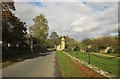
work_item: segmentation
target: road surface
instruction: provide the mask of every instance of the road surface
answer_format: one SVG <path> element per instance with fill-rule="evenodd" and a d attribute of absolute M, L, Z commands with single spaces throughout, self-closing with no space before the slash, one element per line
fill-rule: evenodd
<path fill-rule="evenodd" d="M 25 60 L 25 61 L 14 64 L 3 69 L 2 70 L 2 76 L 5 77 L 59 77 L 60 75 L 59 71 L 60 70 L 56 69 L 55 65 L 56 67 L 55 62 L 55 57 L 54 59 L 55 55 L 55 52 L 51 52 L 51 53 L 45 56 L 41 56 L 37 58 Z"/>

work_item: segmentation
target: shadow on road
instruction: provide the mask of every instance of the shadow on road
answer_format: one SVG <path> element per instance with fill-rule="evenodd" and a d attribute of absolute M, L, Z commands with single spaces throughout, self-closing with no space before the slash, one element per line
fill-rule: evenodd
<path fill-rule="evenodd" d="M 11 53 L 13 54 L 8 54 L 4 56 L 2 56 L 2 67 L 4 67 L 8 66 L 17 62 L 20 62 L 28 59 L 32 59 L 45 56 L 49 55 L 48 51 L 47 53 L 31 52 L 15 52 L 15 54 Z M 17 53 L 17 54 L 16 55 L 16 53 Z"/>

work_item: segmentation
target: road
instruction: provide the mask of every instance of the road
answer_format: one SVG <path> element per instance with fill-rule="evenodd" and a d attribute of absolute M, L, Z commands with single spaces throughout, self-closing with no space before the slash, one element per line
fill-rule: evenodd
<path fill-rule="evenodd" d="M 55 57 L 54 59 L 55 55 L 55 52 L 51 52 L 50 54 L 45 56 L 41 56 L 37 58 L 25 60 L 25 61 L 14 64 L 3 69 L 2 70 L 2 76 L 5 77 L 59 77 L 60 75 L 59 71 L 60 70 L 56 69 L 55 65 L 56 67 L 55 62 Z"/>

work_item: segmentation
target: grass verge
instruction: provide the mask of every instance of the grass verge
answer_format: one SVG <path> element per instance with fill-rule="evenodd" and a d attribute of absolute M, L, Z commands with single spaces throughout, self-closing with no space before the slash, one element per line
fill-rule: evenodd
<path fill-rule="evenodd" d="M 99 68 L 100 69 L 101 69 L 110 73 L 113 75 L 117 76 L 117 78 L 120 74 L 120 73 L 117 72 L 119 72 L 118 68 L 119 70 L 119 66 L 118 62 L 119 58 L 115 58 L 103 56 L 99 55 L 91 54 L 90 58 L 91 64 Z M 70 52 L 68 53 L 75 57 L 80 59 L 81 60 L 88 62 L 88 54 L 87 53 L 77 52 Z"/>
<path fill-rule="evenodd" d="M 90 77 L 94 76 L 94 77 L 96 76 L 93 74 L 99 75 L 97 74 L 93 71 L 81 64 L 80 63 L 73 60 L 69 57 L 63 53 L 59 51 L 57 51 L 57 56 L 59 64 L 60 65 L 63 77 Z"/>

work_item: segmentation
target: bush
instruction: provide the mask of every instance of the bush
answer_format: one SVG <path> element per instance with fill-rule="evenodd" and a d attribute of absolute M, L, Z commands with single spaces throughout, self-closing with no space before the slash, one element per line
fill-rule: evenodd
<path fill-rule="evenodd" d="M 119 55 L 120 51 L 120 46 L 116 46 L 114 49 L 114 53 L 118 53 Z"/>
<path fill-rule="evenodd" d="M 112 50 L 113 49 L 110 49 L 106 52 L 109 53 L 113 53 Z"/>
<path fill-rule="evenodd" d="M 74 49 L 74 51 L 80 51 L 80 47 L 76 46 Z"/>
<path fill-rule="evenodd" d="M 36 52 L 38 52 L 41 53 L 39 52 L 43 53 L 47 51 L 47 46 L 36 45 L 38 46 L 34 46 L 34 51 Z"/>

